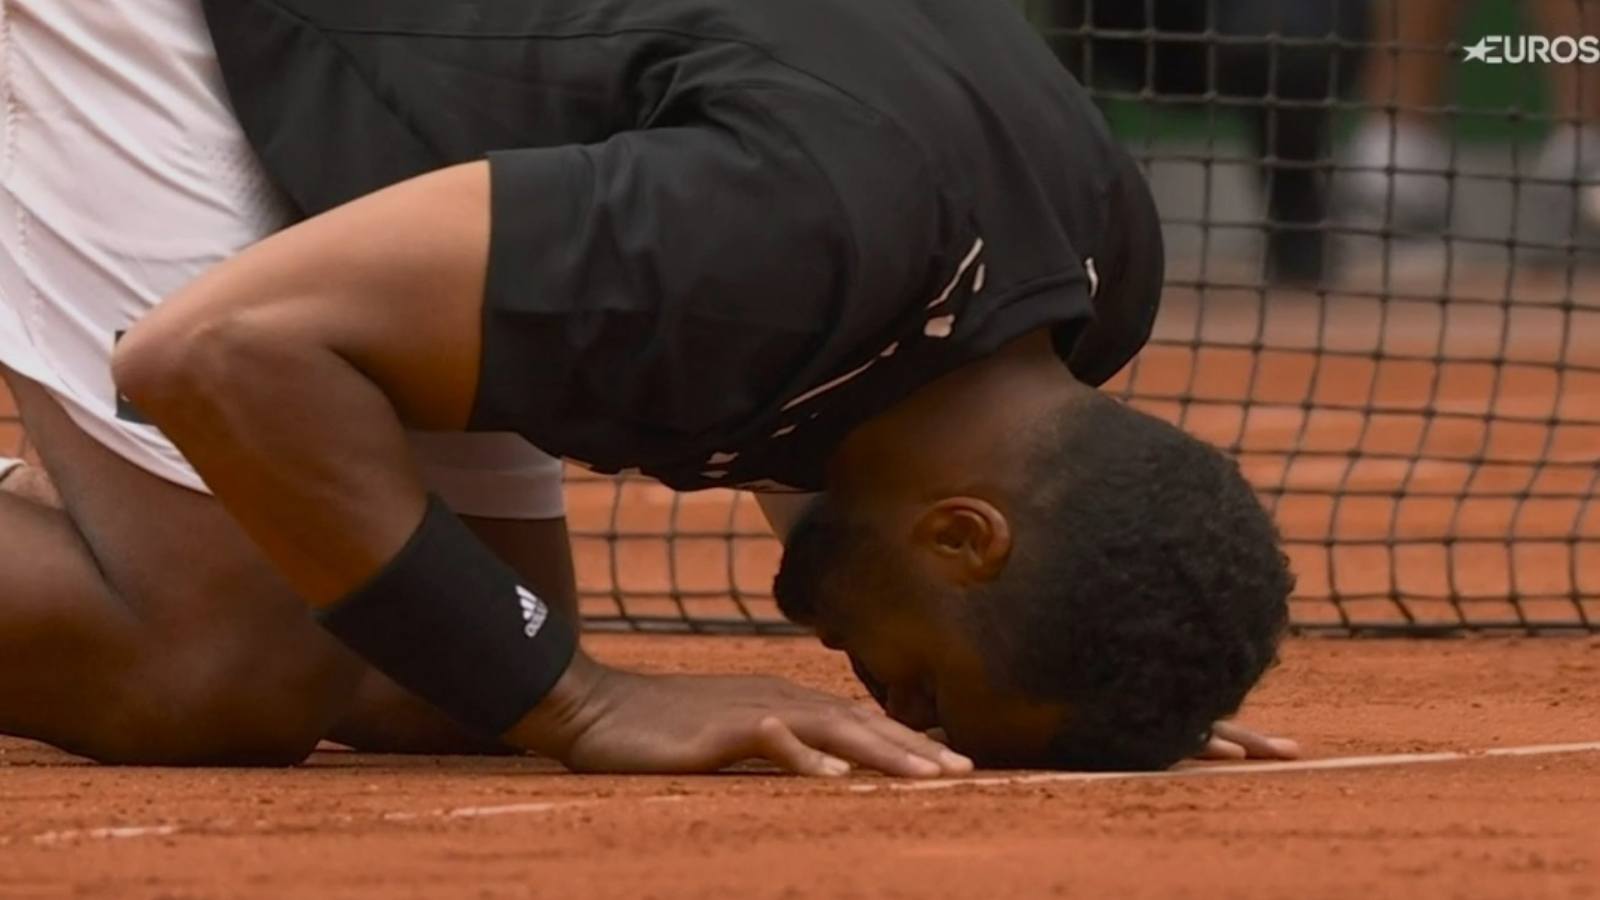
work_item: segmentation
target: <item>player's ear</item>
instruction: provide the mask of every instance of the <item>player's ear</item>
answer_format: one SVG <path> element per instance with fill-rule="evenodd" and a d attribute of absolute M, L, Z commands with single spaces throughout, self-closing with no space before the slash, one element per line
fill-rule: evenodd
<path fill-rule="evenodd" d="M 968 496 L 943 498 L 925 509 L 914 526 L 912 536 L 915 550 L 940 577 L 956 586 L 966 586 L 990 581 L 1002 571 L 1013 547 L 1012 525 L 1000 510 L 986 500 Z"/>

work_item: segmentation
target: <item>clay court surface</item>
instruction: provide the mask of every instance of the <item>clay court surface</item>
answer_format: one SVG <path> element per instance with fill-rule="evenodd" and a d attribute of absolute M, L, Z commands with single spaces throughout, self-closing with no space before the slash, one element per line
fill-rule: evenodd
<path fill-rule="evenodd" d="M 567 775 L 539 760 L 371 757 L 330 748 L 294 771 L 146 770 L 95 767 L 43 747 L 0 738 L 0 897 L 294 897 L 939 898 L 1129 897 L 1600 898 L 1600 634 L 1600 307 L 1600 286 L 1445 270 L 1441 284 L 1384 282 L 1370 293 L 1265 296 L 1254 290 L 1172 290 L 1150 348 L 1110 387 L 1234 453 L 1276 514 L 1300 580 L 1291 613 L 1302 631 L 1425 634 L 1479 629 L 1567 636 L 1380 640 L 1294 639 L 1244 715 L 1253 726 L 1302 739 L 1308 764 L 1225 764 L 1145 778 L 1002 772 L 928 787 L 867 777 L 820 783 L 755 771 L 708 777 L 630 778 Z M 651 484 L 576 476 L 567 493 L 584 613 L 601 627 L 714 631 L 779 625 L 768 591 L 778 551 L 750 498 L 721 491 L 683 497 Z M 841 660 L 805 638 L 593 634 L 590 647 L 612 663 L 666 671 L 764 672 L 859 695 Z M 17 447 L 21 428 L 0 420 L 0 446 Z"/>
<path fill-rule="evenodd" d="M 1600 898 L 1600 636 L 1580 632 L 1600 620 L 1600 508 L 1594 501 L 1600 446 L 1600 311 L 1565 308 L 1547 322 L 1548 307 L 1347 298 L 1210 296 L 1206 316 L 1175 290 L 1149 351 L 1114 387 L 1236 453 L 1276 513 L 1301 581 L 1292 612 L 1302 629 L 1368 632 L 1427 626 L 1578 632 L 1565 637 L 1416 640 L 1294 639 L 1245 714 L 1251 725 L 1303 739 L 1312 767 L 1236 763 L 1142 778 L 1000 773 L 931 788 L 869 777 L 811 782 L 758 771 L 706 777 L 630 778 L 566 775 L 542 761 L 372 757 L 332 749 L 289 771 L 101 769 L 36 745 L 0 739 L 0 897 L 611 897 L 624 898 L 1131 897 Z M 716 630 L 777 624 L 768 589 L 778 551 L 749 498 L 720 491 L 681 497 L 656 486 L 577 476 L 567 494 L 585 613 L 601 626 Z M 594 634 L 591 648 L 610 662 L 658 670 L 767 672 L 859 695 L 841 660 L 807 639 Z M 0 440 L 14 447 L 22 435 L 15 424 L 0 424 Z"/>
<path fill-rule="evenodd" d="M 752 773 L 704 777 L 630 778 L 567 775 L 539 761 L 372 757 L 329 749 L 298 770 L 136 770 L 93 767 L 37 745 L 0 742 L 0 897 L 190 897 L 908 897 L 1600 897 L 1600 744 L 1570 752 L 1381 765 L 1368 768 L 1075 781 L 1072 776 L 986 774 L 982 783 L 926 788 L 869 777 L 824 782 Z M 1299 736 L 1315 759 L 1600 742 L 1600 637 L 1532 640 L 1472 639 L 1432 642 L 1295 640 L 1247 712 L 1251 723 Z M 825 689 L 855 690 L 839 658 L 804 639 L 598 636 L 593 649 L 611 661 L 655 669 L 773 671 Z"/>
<path fill-rule="evenodd" d="M 1168 228 L 1167 294 L 1149 346 L 1107 388 L 1232 453 L 1276 517 L 1299 581 L 1290 611 L 1298 632 L 1241 717 L 1254 728 L 1302 740 L 1304 762 L 1192 764 L 1160 774 L 990 773 L 942 782 L 901 782 L 870 776 L 808 781 L 757 769 L 704 777 L 576 776 L 538 759 L 370 756 L 328 746 L 303 766 L 279 771 L 103 768 L 39 745 L 0 736 L 0 900 L 28 898 L 782 898 L 1119 898 L 1600 899 L 1600 269 L 1589 246 L 1544 245 L 1577 196 L 1566 184 L 1525 187 L 1510 143 L 1451 155 L 1453 208 L 1446 234 L 1402 241 L 1359 227 L 1338 236 L 1335 280 L 1314 291 L 1263 287 L 1258 259 L 1263 234 L 1254 156 L 1223 147 L 1206 137 L 1170 136 L 1141 148 Z M 607 662 L 652 671 L 776 673 L 818 688 L 864 696 L 841 659 L 807 638 L 751 636 L 784 628 L 769 593 L 779 550 L 750 497 L 718 490 L 685 497 L 640 480 L 618 481 L 573 471 L 566 496 L 589 648 Z M 25 446 L 9 400 L 0 389 L 0 452 Z"/>

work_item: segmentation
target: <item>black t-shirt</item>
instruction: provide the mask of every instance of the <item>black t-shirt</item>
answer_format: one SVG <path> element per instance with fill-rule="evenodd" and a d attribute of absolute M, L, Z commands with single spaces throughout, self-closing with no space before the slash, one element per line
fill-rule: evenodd
<path fill-rule="evenodd" d="M 493 236 L 484 317 L 484 354 L 473 428 L 517 430 L 544 449 L 604 471 L 639 470 L 681 490 L 720 486 L 819 490 L 828 456 L 847 432 L 928 382 L 1040 327 L 1053 328 L 1057 347 L 1080 379 L 1100 384 L 1143 346 L 1160 293 L 1160 231 L 1145 184 L 1085 95 L 1006 0 L 204 0 L 220 59 L 239 118 L 270 173 L 307 216 L 440 166 L 489 157 L 493 181 Z"/>

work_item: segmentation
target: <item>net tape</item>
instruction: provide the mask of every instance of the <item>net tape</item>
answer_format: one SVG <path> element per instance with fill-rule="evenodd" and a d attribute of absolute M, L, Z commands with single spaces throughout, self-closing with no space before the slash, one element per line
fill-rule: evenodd
<path fill-rule="evenodd" d="M 1562 116 L 1539 94 L 1539 66 L 1471 70 L 1457 42 L 1435 45 L 1379 40 L 1385 30 L 1358 0 L 1160 0 L 1056 0 L 1027 7 L 1060 57 L 1091 90 L 1151 178 L 1170 249 L 1165 303 L 1149 348 L 1107 389 L 1232 452 L 1276 516 L 1299 577 L 1291 618 L 1299 630 L 1425 636 L 1473 630 L 1600 631 L 1600 197 L 1600 138 L 1579 115 Z M 751 497 L 726 491 L 679 495 L 646 480 L 605 478 L 573 469 L 568 476 L 569 521 L 586 619 L 592 628 L 705 633 L 785 633 L 769 589 L 780 553 Z M 1460 87 L 1449 101 L 1406 108 L 1357 77 L 1364 71 L 1433 56 L 1457 69 Z M 23 439 L 12 416 L 0 430 L 12 447 Z M 1409 147 L 1400 134 L 1437 136 Z"/>

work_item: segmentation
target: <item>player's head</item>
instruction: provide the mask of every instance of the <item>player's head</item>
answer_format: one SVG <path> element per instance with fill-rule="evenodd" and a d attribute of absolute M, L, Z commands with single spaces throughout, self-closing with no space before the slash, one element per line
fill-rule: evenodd
<path fill-rule="evenodd" d="M 1077 768 L 1163 768 L 1201 748 L 1212 721 L 1232 714 L 1275 656 L 1292 581 L 1273 525 L 1231 459 L 1173 427 L 1086 388 L 1076 387 L 974 415 L 958 429 L 905 418 L 890 424 L 901 464 L 863 478 L 840 474 L 791 533 L 775 590 L 786 615 L 814 625 L 825 642 L 848 653 L 857 673 L 892 715 L 915 727 L 943 727 L 953 745 L 984 763 Z"/>

